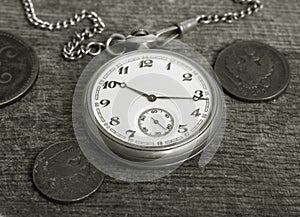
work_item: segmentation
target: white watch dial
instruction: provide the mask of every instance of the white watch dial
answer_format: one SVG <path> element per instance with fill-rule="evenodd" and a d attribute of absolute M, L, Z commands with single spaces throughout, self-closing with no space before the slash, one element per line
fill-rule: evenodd
<path fill-rule="evenodd" d="M 190 139 L 200 133 L 206 125 L 212 110 L 212 89 L 202 67 L 187 58 L 169 51 L 159 50 L 138 50 L 120 56 L 109 62 L 99 69 L 94 80 L 92 81 L 89 94 L 91 113 L 102 132 L 114 140 L 121 142 L 130 146 L 142 148 L 151 147 L 163 147 L 177 145 Z"/>

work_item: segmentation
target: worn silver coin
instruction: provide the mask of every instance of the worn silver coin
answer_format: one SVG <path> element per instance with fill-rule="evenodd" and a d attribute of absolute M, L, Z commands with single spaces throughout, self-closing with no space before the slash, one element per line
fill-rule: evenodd
<path fill-rule="evenodd" d="M 36 80 L 38 76 L 39 68 L 38 60 L 36 55 L 33 49 L 26 43 L 18 37 L 9 33 L 0 31 L 0 106 L 8 104 L 14 101 L 22 96 L 32 87 Z"/>
<path fill-rule="evenodd" d="M 70 142 L 65 142 L 52 145 L 41 152 L 36 159 L 33 170 L 33 180 L 35 185 L 40 192 L 49 199 L 56 202 L 67 203 L 79 201 L 93 194 L 101 185 L 104 179 L 105 175 L 92 166 L 83 155 L 80 149 L 77 145 Z"/>
<path fill-rule="evenodd" d="M 260 102 L 274 99 L 283 93 L 288 86 L 290 79 L 290 71 L 288 62 L 284 56 L 279 51 L 272 47 L 263 43 L 255 41 L 239 41 L 224 49 L 219 55 L 215 64 L 215 71 L 224 89 L 232 96 L 240 100 L 250 102 Z"/>

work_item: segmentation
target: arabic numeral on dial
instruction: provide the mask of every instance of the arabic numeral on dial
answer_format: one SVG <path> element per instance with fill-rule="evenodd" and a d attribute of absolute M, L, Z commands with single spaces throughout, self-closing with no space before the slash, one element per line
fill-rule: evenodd
<path fill-rule="evenodd" d="M 157 109 L 153 109 L 152 108 L 151 113 L 156 114 L 154 113 L 158 113 L 158 110 Z"/>
<path fill-rule="evenodd" d="M 101 100 L 100 103 L 103 107 L 107 107 L 110 103 L 110 100 L 104 99 L 105 100 Z"/>
<path fill-rule="evenodd" d="M 183 79 L 184 77 L 183 81 L 192 81 L 193 77 L 193 75 L 188 73 L 187 73 L 183 75 Z"/>
<path fill-rule="evenodd" d="M 186 133 L 188 130 L 187 125 L 179 125 L 178 133 Z"/>
<path fill-rule="evenodd" d="M 142 68 L 147 67 L 152 67 L 153 65 L 153 60 L 147 59 L 149 60 L 142 60 L 139 65 L 141 69 Z"/>
<path fill-rule="evenodd" d="M 146 117 L 144 114 L 142 117 L 141 115 L 140 121 L 145 121 Z"/>
<path fill-rule="evenodd" d="M 119 75 L 128 74 L 129 69 L 128 65 L 127 67 L 121 67 L 119 70 Z"/>
<path fill-rule="evenodd" d="M 156 143 L 158 144 L 156 145 L 162 146 L 164 143 L 162 141 L 160 141 Z"/>
<path fill-rule="evenodd" d="M 128 136 L 129 141 L 130 139 L 135 137 L 135 135 L 136 131 L 131 130 L 127 130 L 126 132 L 126 136 L 127 134 Z"/>
<path fill-rule="evenodd" d="M 173 63 L 168 63 L 166 68 L 168 69 L 166 70 L 171 70 L 171 64 Z"/>
<path fill-rule="evenodd" d="M 200 109 L 198 109 L 194 111 L 191 115 L 192 116 L 198 117 L 201 116 Z"/>
<path fill-rule="evenodd" d="M 203 96 L 203 91 L 199 90 L 198 90 L 194 92 L 196 93 L 195 94 L 193 98 L 194 101 L 198 101 L 202 99 L 204 95 Z"/>
<path fill-rule="evenodd" d="M 113 117 L 112 119 L 111 117 L 110 125 L 115 126 L 119 125 L 120 123 L 120 118 L 118 117 Z"/>
<path fill-rule="evenodd" d="M 103 89 L 108 89 L 108 88 L 112 89 L 116 87 L 117 86 L 117 82 L 115 81 L 106 81 L 103 86 Z"/>

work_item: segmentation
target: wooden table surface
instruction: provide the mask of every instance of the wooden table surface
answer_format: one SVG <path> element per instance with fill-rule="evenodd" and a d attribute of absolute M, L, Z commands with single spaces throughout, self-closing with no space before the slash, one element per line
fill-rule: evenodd
<path fill-rule="evenodd" d="M 289 62 L 291 70 L 291 80 L 288 90 L 279 98 L 270 102 L 248 104 L 226 96 L 227 110 L 227 126 L 224 139 L 221 147 L 203 173 L 197 167 L 197 159 L 190 160 L 170 175 L 153 182 L 141 183 L 126 183 L 107 177 L 101 188 L 93 195 L 82 202 L 66 205 L 60 205 L 47 201 L 34 187 L 31 174 L 34 161 L 38 153 L 49 145 L 62 141 L 76 141 L 73 132 L 71 114 L 72 96 L 77 81 L 86 64 L 90 61 L 91 57 L 75 62 L 66 62 L 61 56 L 62 46 L 72 35 L 75 30 L 80 31 L 86 23 L 62 32 L 49 32 L 36 29 L 27 23 L 20 1 L 0 0 L 0 29 L 20 36 L 34 48 L 40 60 L 40 75 L 34 87 L 25 97 L 13 104 L 0 109 L 0 217 L 17 216 L 61 216 L 65 217 L 106 216 L 181 216 L 300 216 L 300 99 L 300 0 L 264 0 L 265 8 L 260 13 L 233 24 L 221 24 L 200 26 L 197 30 L 185 36 L 182 40 L 204 55 L 212 65 L 220 51 L 238 39 L 262 41 L 274 47 L 285 55 Z M 136 27 L 144 27 L 153 30 L 158 30 L 198 14 L 220 12 L 241 8 L 228 0 L 88 0 L 83 1 L 51 0 L 34 0 L 38 15 L 48 20 L 62 19 L 83 9 L 94 10 L 100 14 L 107 25 L 105 33 L 97 39 L 103 41 L 116 32 L 128 35 Z"/>

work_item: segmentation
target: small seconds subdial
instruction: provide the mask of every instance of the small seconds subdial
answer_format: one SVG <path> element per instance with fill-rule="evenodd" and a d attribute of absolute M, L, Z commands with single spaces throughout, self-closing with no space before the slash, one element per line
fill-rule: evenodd
<path fill-rule="evenodd" d="M 140 129 L 145 135 L 153 137 L 162 137 L 168 134 L 173 130 L 174 126 L 174 119 L 171 114 L 167 111 L 163 109 L 157 108 L 153 108 L 147 110 L 140 115 L 138 120 L 138 124 Z"/>

